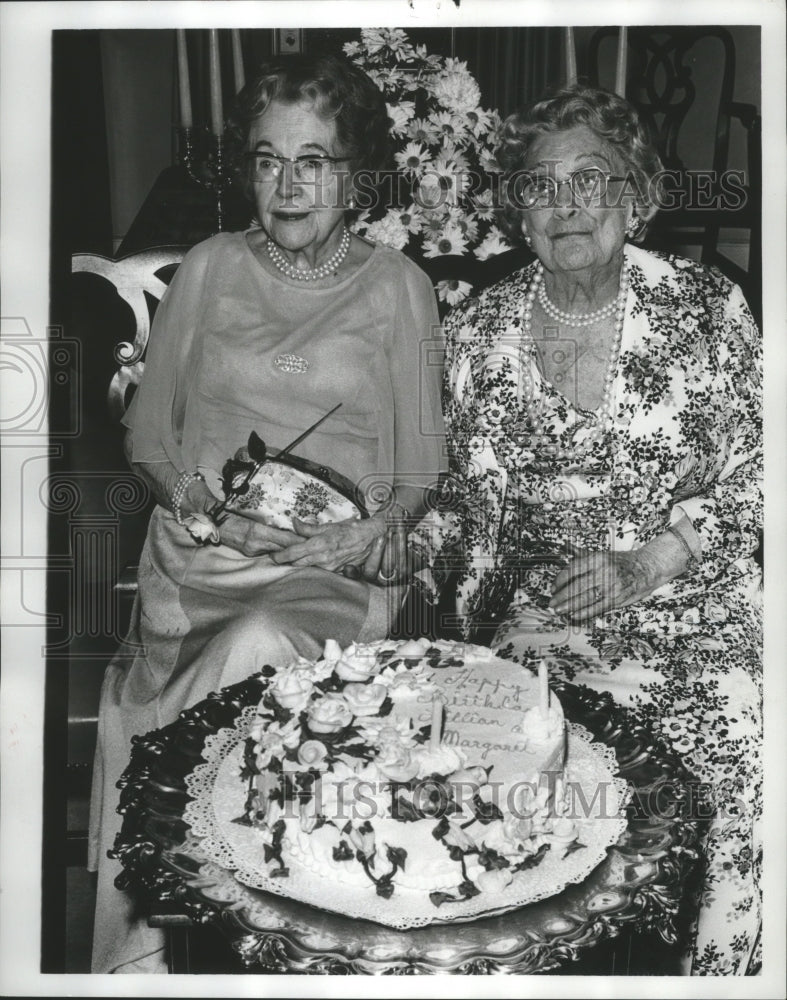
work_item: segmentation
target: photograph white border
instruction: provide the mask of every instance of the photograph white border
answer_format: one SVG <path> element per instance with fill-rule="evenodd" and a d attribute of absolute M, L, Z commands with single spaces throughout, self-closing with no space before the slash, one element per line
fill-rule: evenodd
<path fill-rule="evenodd" d="M 5 3 L 0 6 L 0 272 L 3 318 L 24 317 L 35 338 L 45 337 L 49 325 L 50 145 L 51 31 L 71 28 L 326 27 L 366 26 L 435 27 L 583 25 L 654 23 L 761 24 L 762 35 L 763 202 L 767 228 L 763 259 L 763 325 L 766 357 L 765 702 L 766 751 L 765 878 L 764 975 L 749 979 L 712 979 L 527 977 L 527 986 L 517 977 L 442 977 L 423 985 L 418 977 L 374 979 L 347 977 L 170 977 L 40 976 L 41 813 L 38 803 L 42 769 L 44 629 L 6 627 L 2 635 L 3 682 L 0 691 L 0 760 L 2 764 L 0 863 L 0 989 L 5 996 L 115 995 L 210 996 L 400 996 L 403 992 L 485 997 L 527 995 L 548 997 L 615 996 L 697 996 L 775 997 L 784 995 L 785 887 L 786 883 L 784 836 L 787 814 L 783 775 L 787 746 L 785 571 L 787 550 L 785 524 L 785 335 L 787 258 L 785 254 L 785 21 L 783 4 L 761 0 L 660 0 L 646 3 L 521 0 L 396 0 L 309 0 L 286 2 L 155 2 L 63 3 Z M 46 549 L 46 511 L 38 499 L 20 496 L 20 482 L 10 475 L 2 480 L 2 557 L 5 568 L 29 557 L 37 568 Z M 30 573 L 22 596 L 30 614 L 42 614 L 46 608 L 45 573 Z M 15 595 L 3 573 L 2 622 L 13 621 Z M 26 552 L 18 552 L 19 524 L 24 507 Z M 40 435 L 29 443 L 32 453 L 40 446 Z M 1 371 L 2 391 L 10 382 Z M 13 413 L 13 399 L 2 404 Z"/>

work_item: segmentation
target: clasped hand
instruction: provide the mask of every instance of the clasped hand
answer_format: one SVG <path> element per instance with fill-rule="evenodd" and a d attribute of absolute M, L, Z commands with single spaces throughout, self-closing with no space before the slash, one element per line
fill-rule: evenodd
<path fill-rule="evenodd" d="M 613 609 L 626 606 L 644 599 L 664 581 L 658 563 L 643 549 L 633 551 L 580 553 L 559 571 L 555 579 L 553 595 L 548 606 L 575 622 L 586 622 Z"/>

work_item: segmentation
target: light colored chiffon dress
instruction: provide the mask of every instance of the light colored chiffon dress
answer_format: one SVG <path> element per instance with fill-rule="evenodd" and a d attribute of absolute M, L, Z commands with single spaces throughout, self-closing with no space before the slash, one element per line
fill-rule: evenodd
<path fill-rule="evenodd" d="M 299 456 L 327 466 L 356 482 L 368 499 L 397 483 L 433 487 L 444 464 L 440 391 L 442 341 L 433 289 L 427 276 L 401 253 L 379 245 L 351 277 L 332 288 L 315 288 L 267 273 L 252 252 L 244 233 L 220 234 L 197 246 L 185 257 L 155 315 L 142 383 L 124 420 L 133 433 L 133 462 L 169 462 L 180 471 L 218 472 L 255 431 L 272 451 L 282 448 L 339 402 L 343 406 L 295 450 Z M 120 826 L 116 783 L 130 759 L 131 737 L 172 723 L 182 709 L 270 664 L 280 665 L 297 655 L 316 657 L 329 637 L 345 644 L 385 637 L 402 594 L 323 570 L 275 565 L 268 556 L 246 557 L 225 546 L 198 546 L 170 512 L 158 505 L 153 512 L 139 566 L 139 588 L 128 638 L 108 668 L 102 690 L 91 811 L 89 866 L 99 872 L 93 963 L 93 972 L 163 970 L 162 936 L 135 915 L 133 898 L 113 887 L 120 864 L 105 857 Z"/>

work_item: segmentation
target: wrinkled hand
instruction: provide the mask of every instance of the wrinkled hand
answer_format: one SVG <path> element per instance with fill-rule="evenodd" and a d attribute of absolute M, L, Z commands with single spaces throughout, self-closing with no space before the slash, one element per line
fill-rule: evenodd
<path fill-rule="evenodd" d="M 559 571 L 555 579 L 553 594 L 549 607 L 577 622 L 586 622 L 613 609 L 623 607 L 644 599 L 664 582 L 661 565 L 647 552 L 641 549 L 627 552 L 592 552 L 579 554 Z"/>
<path fill-rule="evenodd" d="M 385 523 L 381 519 L 371 518 L 361 520 L 350 519 L 328 524 L 314 525 L 293 517 L 293 527 L 298 539 L 296 543 L 282 549 L 273 556 L 273 561 L 279 564 L 288 564 L 298 566 L 315 566 L 331 571 L 350 565 L 362 568 L 370 558 L 370 565 L 381 557 L 385 536 Z"/>
<path fill-rule="evenodd" d="M 225 520 L 220 524 L 220 542 L 249 557 L 281 552 L 301 541 L 300 537 L 294 532 L 269 526 L 238 513 L 228 513 Z"/>

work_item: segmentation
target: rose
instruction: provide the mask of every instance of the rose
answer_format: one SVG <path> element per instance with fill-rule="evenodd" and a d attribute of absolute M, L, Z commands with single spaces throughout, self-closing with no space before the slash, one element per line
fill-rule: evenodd
<path fill-rule="evenodd" d="M 303 670 L 292 669 L 279 672 L 270 689 L 272 695 L 281 707 L 294 711 L 300 711 L 305 705 L 313 689 L 313 683 Z"/>
<path fill-rule="evenodd" d="M 317 740 L 307 740 L 298 748 L 298 762 L 309 769 L 322 771 L 326 769 L 328 765 L 327 756 L 327 749 L 323 743 Z"/>
<path fill-rule="evenodd" d="M 257 769 L 261 771 L 266 767 L 273 757 L 284 757 L 285 753 L 297 746 L 301 738 L 301 728 L 297 719 L 291 719 L 284 727 L 278 722 L 272 722 L 262 731 L 255 725 L 248 733 L 257 743 Z"/>
<path fill-rule="evenodd" d="M 529 818 L 519 818 L 510 816 L 503 821 L 503 835 L 515 851 L 520 851 L 530 839 L 533 833 L 533 821 Z"/>
<path fill-rule="evenodd" d="M 551 832 L 548 836 L 550 841 L 559 845 L 566 846 L 575 840 L 577 836 L 577 832 L 575 824 L 568 817 L 560 817 L 554 821 Z"/>
<path fill-rule="evenodd" d="M 381 748 L 375 762 L 380 772 L 391 781 L 400 782 L 407 782 L 417 774 L 418 764 L 413 758 L 408 748 L 395 740 L 387 740 Z"/>
<path fill-rule="evenodd" d="M 310 834 L 315 828 L 318 816 L 316 808 L 316 801 L 314 795 L 305 801 L 301 800 L 299 808 L 299 821 L 301 830 L 306 834 Z"/>
<path fill-rule="evenodd" d="M 456 847 L 464 852 L 477 850 L 477 845 L 471 836 L 458 824 L 448 820 L 448 828 L 441 838 L 445 844 L 451 847 Z"/>
<path fill-rule="evenodd" d="M 368 680 L 379 672 L 381 666 L 378 662 L 374 651 L 370 650 L 365 652 L 360 651 L 358 646 L 351 644 L 344 652 L 335 669 L 336 675 L 342 680 L 354 682 L 362 682 Z"/>
<path fill-rule="evenodd" d="M 513 881 L 513 875 L 509 869 L 496 869 L 494 870 L 484 871 L 478 874 L 475 879 L 476 886 L 483 892 L 497 893 L 505 889 Z"/>
<path fill-rule="evenodd" d="M 352 844 L 361 854 L 364 858 L 369 858 L 374 855 L 376 847 L 374 830 L 368 820 L 358 828 L 352 827 L 349 833 L 349 839 Z"/>
<path fill-rule="evenodd" d="M 352 683 L 346 683 L 343 692 L 343 696 L 354 716 L 359 717 L 374 716 L 387 695 L 387 687 L 382 684 L 374 683 L 370 684 Z"/>
<path fill-rule="evenodd" d="M 467 759 L 462 751 L 446 746 L 442 746 L 433 750 L 427 746 L 417 752 L 418 766 L 418 777 L 424 778 L 434 774 L 445 775 L 450 775 L 465 765 Z"/>
<path fill-rule="evenodd" d="M 350 724 L 353 718 L 351 709 L 341 695 L 328 695 L 312 703 L 308 708 L 307 719 L 309 729 L 314 732 L 327 734 L 339 732 Z"/>
<path fill-rule="evenodd" d="M 183 523 L 191 535 L 201 543 L 210 542 L 217 545 L 220 541 L 220 536 L 218 528 L 208 515 L 201 513 L 195 513 L 183 519 Z"/>

